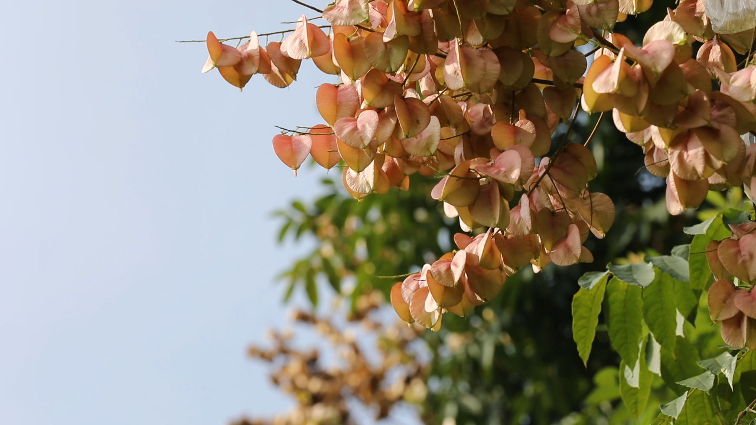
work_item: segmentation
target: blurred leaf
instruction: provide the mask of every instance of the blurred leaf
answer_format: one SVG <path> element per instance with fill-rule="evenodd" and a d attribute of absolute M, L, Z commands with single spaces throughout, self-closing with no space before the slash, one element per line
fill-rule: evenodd
<path fill-rule="evenodd" d="M 305 275 L 305 288 L 308 298 L 313 306 L 313 307 L 317 307 L 318 303 L 318 291 L 316 283 L 314 271 L 310 267 L 307 271 Z"/>
<path fill-rule="evenodd" d="M 324 272 L 331 286 L 337 293 L 341 293 L 340 280 L 330 260 L 325 258 L 321 258 L 321 264 Z"/>
<path fill-rule="evenodd" d="M 283 242 L 284 239 L 289 230 L 293 224 L 293 221 L 289 220 L 287 220 L 281 227 L 279 231 L 278 237 L 278 241 L 279 243 Z"/>
<path fill-rule="evenodd" d="M 288 284 L 286 292 L 284 293 L 283 302 L 286 303 L 290 300 L 294 290 L 296 286 L 296 282 L 292 278 Z"/>
<path fill-rule="evenodd" d="M 725 209 L 728 207 L 728 202 L 722 194 L 718 192 L 712 190 L 707 193 L 706 200 L 707 201 L 718 208 Z"/>

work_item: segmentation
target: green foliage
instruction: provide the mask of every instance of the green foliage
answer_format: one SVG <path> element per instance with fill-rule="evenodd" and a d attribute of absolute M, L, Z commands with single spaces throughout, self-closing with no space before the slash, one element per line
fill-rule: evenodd
<path fill-rule="evenodd" d="M 643 290 L 643 315 L 645 322 L 653 334 L 654 338 L 664 347 L 672 351 L 674 350 L 676 339 L 677 317 L 677 311 L 675 303 L 675 287 L 671 276 L 658 270 L 657 269 L 656 277 L 652 284 Z"/>
<path fill-rule="evenodd" d="M 611 273 L 619 279 L 626 283 L 644 288 L 652 283 L 654 279 L 654 274 L 653 265 L 650 263 L 631 263 L 633 264 L 617 265 L 610 264 L 608 268 Z"/>
<path fill-rule="evenodd" d="M 608 313 L 607 320 L 608 331 L 613 347 L 620 355 L 625 364 L 635 365 L 639 356 L 639 349 L 638 344 L 642 335 L 642 292 L 640 288 L 629 284 L 615 277 L 609 283 L 607 287 L 607 309 Z"/>
<path fill-rule="evenodd" d="M 574 296 L 572 305 L 573 323 L 572 329 L 573 333 L 573 337 L 577 345 L 578 353 L 586 366 L 589 357 L 597 326 L 609 274 L 603 273 L 599 279 L 588 288 L 582 287 Z"/>

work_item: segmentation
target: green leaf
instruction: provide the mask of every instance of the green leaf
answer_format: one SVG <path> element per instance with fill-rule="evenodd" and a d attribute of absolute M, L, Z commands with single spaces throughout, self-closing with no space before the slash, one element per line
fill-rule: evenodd
<path fill-rule="evenodd" d="M 715 240 L 721 241 L 723 239 L 729 236 L 731 232 L 728 229 L 723 220 L 723 215 L 717 215 L 695 226 L 684 228 L 684 232 L 690 235 L 706 235 Z M 731 220 L 736 221 L 743 218 L 739 215 L 740 211 L 733 210 L 728 210 Z M 691 245 L 691 252 L 695 252 L 693 248 Z M 734 214 L 733 211 L 737 211 Z"/>
<path fill-rule="evenodd" d="M 607 286 L 608 304 L 608 315 L 606 315 L 608 331 L 612 345 L 627 364 L 635 364 L 638 358 L 638 345 L 642 332 L 642 292 L 640 288 L 629 284 L 617 278 L 613 278 Z"/>
<path fill-rule="evenodd" d="M 287 220 L 281 227 L 279 231 L 278 237 L 278 241 L 279 243 L 283 242 L 284 239 L 289 230 L 293 224 L 293 220 Z"/>
<path fill-rule="evenodd" d="M 674 302 L 675 298 L 674 284 L 672 279 L 668 274 L 662 273 L 656 273 L 656 280 L 642 291 L 643 299 L 643 315 L 646 323 L 653 334 L 656 341 L 669 350 L 674 350 L 676 339 L 677 317 L 677 310 Z"/>
<path fill-rule="evenodd" d="M 690 235 L 699 235 L 706 234 L 709 228 L 714 222 L 718 217 L 713 217 L 705 221 L 696 225 L 690 227 L 686 227 L 682 230 L 687 234 Z"/>
<path fill-rule="evenodd" d="M 677 382 L 677 383 L 686 387 L 698 389 L 707 392 L 713 387 L 714 383 L 715 375 L 708 370 L 703 373 L 699 375 Z"/>
<path fill-rule="evenodd" d="M 632 263 L 634 264 L 616 265 L 610 264 L 608 267 L 610 272 L 619 279 L 630 284 L 641 287 L 647 287 L 654 279 L 654 274 L 653 265 L 650 263 Z"/>
<path fill-rule="evenodd" d="M 696 297 L 696 293 L 692 290 L 689 282 L 684 282 L 679 280 L 673 279 L 675 296 L 675 303 L 677 308 L 684 317 L 688 318 L 691 314 L 697 310 L 698 302 L 700 295 L 700 291 Z"/>
<path fill-rule="evenodd" d="M 661 412 L 676 419 L 677 419 L 685 404 L 689 392 L 685 392 L 684 394 L 672 401 L 666 404 L 661 406 Z"/>
<path fill-rule="evenodd" d="M 293 291 L 296 285 L 296 281 L 292 278 L 289 282 L 286 292 L 284 293 L 283 300 L 284 303 L 288 303 L 293 293 Z"/>
<path fill-rule="evenodd" d="M 311 268 L 306 271 L 305 277 L 305 288 L 308 298 L 313 306 L 313 307 L 317 307 L 318 303 L 318 292 L 314 272 Z"/>
<path fill-rule="evenodd" d="M 723 212 L 723 223 L 725 226 L 730 225 L 736 225 L 745 223 L 750 221 L 750 214 L 751 213 L 731 208 Z"/>
<path fill-rule="evenodd" d="M 646 363 L 648 368 L 651 372 L 661 376 L 661 346 L 654 338 L 652 333 L 649 333 L 648 335 L 646 347 Z"/>
<path fill-rule="evenodd" d="M 731 389 L 733 388 L 733 380 L 736 368 L 737 358 L 729 354 L 728 352 L 725 352 L 714 358 L 702 360 L 698 362 L 699 365 L 715 375 L 723 372 L 727 379 Z"/>
<path fill-rule="evenodd" d="M 649 399 L 653 380 L 653 375 L 646 366 L 645 357 L 643 347 L 641 347 L 641 357 L 637 359 L 635 367 L 631 370 L 623 360 L 620 364 L 620 393 L 625 405 L 632 414 L 637 418 L 644 412 Z"/>
<path fill-rule="evenodd" d="M 648 259 L 663 272 L 670 275 L 675 279 L 688 282 L 690 280 L 689 273 L 689 266 L 687 261 L 682 258 L 674 256 L 661 256 L 648 258 Z"/>
<path fill-rule="evenodd" d="M 717 416 L 713 402 L 712 397 L 701 391 L 690 391 L 684 407 L 680 413 L 675 424 L 678 425 L 719 425 L 722 423 Z"/>
<path fill-rule="evenodd" d="M 572 326 L 573 332 L 573 338 L 577 344 L 578 352 L 585 365 L 587 364 L 595 334 L 599 314 L 601 310 L 601 305 L 603 301 L 608 277 L 608 273 L 604 273 L 596 282 L 591 284 L 592 289 L 580 288 L 573 298 L 572 306 L 573 322 Z"/>
<path fill-rule="evenodd" d="M 608 270 L 603 272 L 587 272 L 579 279 L 578 283 L 580 287 L 585 289 L 590 290 L 601 280 L 609 274 Z"/>
<path fill-rule="evenodd" d="M 673 418 L 662 413 L 661 413 L 649 424 L 652 425 L 671 425 L 673 422 Z"/>
<path fill-rule="evenodd" d="M 727 424 L 734 424 L 738 413 L 745 409 L 746 404 L 741 394 L 741 389 L 739 384 L 735 384 L 733 388 L 730 388 L 728 383 L 723 380 L 717 379 L 717 382 L 711 392 L 714 399 L 714 404 L 722 414 L 724 417 L 724 422 Z"/>
<path fill-rule="evenodd" d="M 321 257 L 321 263 L 323 270 L 327 277 L 329 283 L 332 287 L 336 293 L 341 293 L 341 289 L 340 285 L 341 281 L 332 264 L 330 260 Z"/>
<path fill-rule="evenodd" d="M 687 261 L 689 257 L 690 248 L 690 244 L 686 244 L 684 245 L 679 245 L 672 248 L 671 253 L 674 256 L 682 258 L 686 260 Z"/>
<path fill-rule="evenodd" d="M 585 402 L 589 404 L 597 405 L 605 401 L 611 401 L 620 398 L 619 384 L 618 379 L 619 379 L 617 369 L 614 367 L 605 367 L 595 374 L 593 380 L 595 384 L 594 388 L 588 396 L 586 397 Z"/>
<path fill-rule="evenodd" d="M 301 212 L 306 213 L 306 208 L 304 205 L 301 201 L 295 201 L 293 202 L 292 203 L 292 207 L 297 210 Z"/>
<path fill-rule="evenodd" d="M 712 275 L 705 254 L 708 244 L 713 240 L 707 235 L 703 234 L 699 234 L 694 237 L 690 246 L 689 267 L 690 285 L 693 290 L 701 290 L 705 289 L 708 282 Z"/>
<path fill-rule="evenodd" d="M 710 237 L 714 240 L 720 241 L 732 235 L 729 227 L 725 224 L 723 215 L 718 215 L 715 219 L 713 224 L 709 228 L 706 233 Z"/>
<path fill-rule="evenodd" d="M 741 392 L 744 399 L 748 401 L 748 403 L 756 398 L 756 351 L 748 351 L 740 360 L 736 365 L 735 381 L 739 383 Z"/>
<path fill-rule="evenodd" d="M 712 190 L 707 193 L 706 200 L 707 201 L 716 207 L 723 209 L 727 208 L 728 202 L 721 193 Z"/>
<path fill-rule="evenodd" d="M 682 337 L 678 337 L 676 342 L 674 351 L 666 349 L 662 346 L 661 353 L 661 364 L 662 378 L 668 386 L 678 395 L 683 393 L 686 389 L 676 383 L 689 377 L 701 373 L 701 368 L 696 364 L 700 358 L 697 350 L 689 340 Z"/>

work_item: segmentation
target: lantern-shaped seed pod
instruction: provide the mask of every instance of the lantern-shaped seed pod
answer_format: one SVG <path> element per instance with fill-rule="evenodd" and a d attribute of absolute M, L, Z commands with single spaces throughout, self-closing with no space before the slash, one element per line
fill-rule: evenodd
<path fill-rule="evenodd" d="M 722 34 L 728 34 L 742 32 L 756 27 L 756 0 L 705 0 L 705 13 L 709 18 L 714 32 Z"/>

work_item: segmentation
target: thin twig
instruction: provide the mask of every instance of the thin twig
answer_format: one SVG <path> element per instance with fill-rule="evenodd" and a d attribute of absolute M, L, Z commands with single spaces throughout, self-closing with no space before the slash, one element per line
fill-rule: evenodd
<path fill-rule="evenodd" d="M 318 12 L 322 14 L 324 11 L 315 7 L 305 3 L 298 0 L 291 0 L 294 2 L 310 9 Z M 357 24 L 359 25 L 355 25 L 356 27 L 370 32 L 374 32 L 375 31 L 371 28 L 367 27 Z"/>
<path fill-rule="evenodd" d="M 595 136 L 600 125 L 604 117 L 605 113 L 606 112 L 601 112 L 601 113 L 595 126 L 588 138 L 584 144 L 584 146 L 587 146 L 594 137 Z"/>
<path fill-rule="evenodd" d="M 283 21 L 285 22 L 280 22 L 283 24 L 297 24 L 301 21 Z M 310 18 L 306 18 L 308 22 L 313 20 L 322 19 L 322 16 L 318 16 L 316 17 Z"/>
<path fill-rule="evenodd" d="M 260 37 L 280 34 L 284 34 L 295 31 L 297 29 L 288 29 L 286 30 L 278 31 L 266 33 L 256 34 Z M 220 42 L 224 42 L 234 40 L 241 40 L 250 38 L 250 34 L 246 36 L 234 37 L 219 39 Z M 208 40 L 204 39 L 202 40 L 177 40 L 176 43 L 204 43 Z M 318 26 L 318 28 L 330 28 L 330 25 L 321 25 L 323 26 Z"/>
<path fill-rule="evenodd" d="M 736 420 L 735 425 L 738 425 L 744 416 L 756 406 L 756 399 L 754 399 L 744 410 L 739 413 Z"/>
<path fill-rule="evenodd" d="M 577 103 L 574 109 L 574 113 L 569 126 L 559 146 L 555 152 L 552 156 L 544 171 L 532 187 L 528 190 L 527 195 L 530 195 L 540 183 L 547 174 L 556 161 L 558 156 L 566 145 L 570 134 L 574 126 L 581 105 Z"/>
<path fill-rule="evenodd" d="M 556 187 L 556 183 L 550 175 L 549 178 L 551 181 L 559 197 L 563 207 L 563 209 L 566 209 L 566 204 L 557 186 Z"/>
<path fill-rule="evenodd" d="M 689 252 L 689 255 L 700 254 L 705 254 L 709 252 L 713 252 L 718 250 L 717 248 L 709 250 L 698 252 Z"/>
<path fill-rule="evenodd" d="M 417 64 L 418 63 L 421 56 L 420 54 L 417 54 L 417 58 L 416 59 L 406 76 L 402 84 L 402 87 L 404 87 L 408 81 Z"/>
<path fill-rule="evenodd" d="M 515 121 L 515 96 L 515 92 L 513 89 L 511 96 L 511 102 L 510 121 L 510 125 L 514 125 Z"/>
<path fill-rule="evenodd" d="M 534 78 L 531 80 L 533 83 L 540 84 L 554 86 L 555 84 L 553 81 Z M 576 88 L 580 88 L 581 89 L 583 88 L 583 84 L 575 82 L 572 86 Z"/>
<path fill-rule="evenodd" d="M 590 56 L 602 48 L 601 45 L 599 45 L 590 51 L 584 54 L 585 58 L 586 57 Z"/>
<path fill-rule="evenodd" d="M 419 274 L 422 272 L 412 272 L 410 273 L 387 276 L 378 275 L 374 275 L 373 277 L 379 279 L 392 279 L 405 278 L 410 276 L 414 274 Z"/>
<path fill-rule="evenodd" d="M 635 174 L 637 176 L 643 169 L 647 169 L 648 167 L 649 166 L 654 165 L 668 161 L 669 161 L 668 159 L 665 159 L 658 161 L 645 165 L 637 170 Z"/>
<path fill-rule="evenodd" d="M 469 130 L 467 131 L 466 131 L 457 135 L 444 138 L 439 139 L 441 140 L 447 140 L 463 136 L 472 132 Z"/>
<path fill-rule="evenodd" d="M 592 28 L 591 27 L 592 34 L 595 39 L 602 45 L 607 48 L 608 48 L 614 52 L 615 54 L 619 53 L 619 48 L 612 43 L 607 40 L 596 30 Z"/>
<path fill-rule="evenodd" d="M 293 130 L 285 128 L 280 126 L 275 125 L 273 126 L 285 132 L 296 133 L 294 134 L 305 135 L 331 135 L 335 134 L 333 132 L 327 133 L 316 133 L 304 132 L 297 130 Z M 300 127 L 303 128 L 307 128 L 305 127 Z"/>
<path fill-rule="evenodd" d="M 297 0 L 291 0 L 294 2 L 310 9 L 315 11 L 319 13 L 323 13 L 323 10 L 322 10 L 310 5 Z"/>

